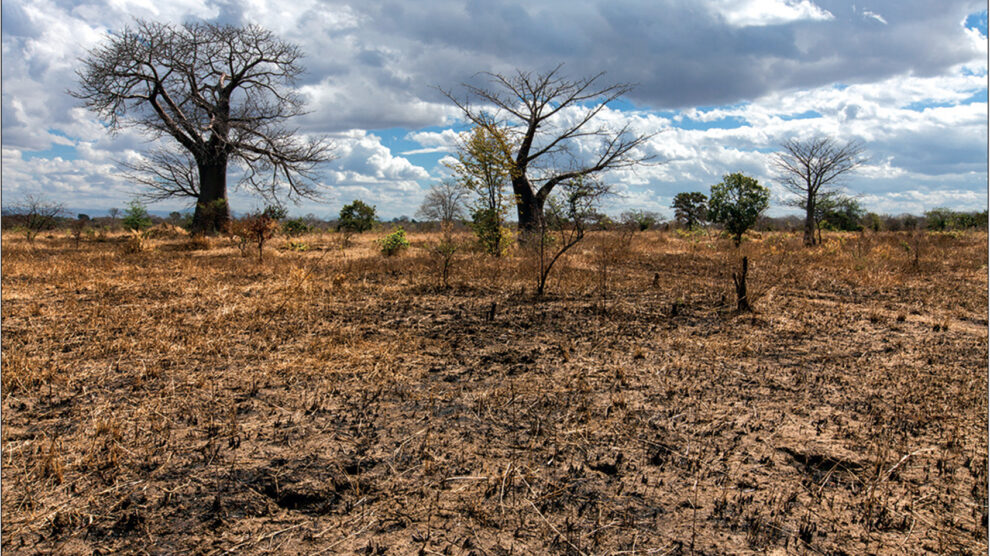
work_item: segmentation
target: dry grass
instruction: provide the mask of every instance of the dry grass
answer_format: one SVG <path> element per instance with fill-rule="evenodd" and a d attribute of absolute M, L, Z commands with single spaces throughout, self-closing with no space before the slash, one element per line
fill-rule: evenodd
<path fill-rule="evenodd" d="M 334 235 L 299 237 L 309 250 L 290 250 L 274 239 L 262 265 L 225 239 L 143 238 L 139 250 L 124 236 L 75 246 L 70 238 L 3 238 L 2 315 L 2 548 L 8 552 L 295 553 L 595 554 L 746 553 L 986 553 L 987 545 L 987 234 L 834 234 L 819 249 L 803 249 L 799 237 L 766 233 L 735 251 L 727 243 L 651 233 L 637 233 L 621 257 L 602 259 L 611 238 L 592 236 L 554 270 L 548 298 L 534 303 L 535 267 L 518 252 L 499 260 L 460 250 L 454 258 L 450 289 L 440 289 L 435 261 L 426 248 L 438 237 L 412 234 L 409 253 L 385 259 L 368 233 L 343 250 Z M 731 274 L 742 255 L 749 256 L 752 314 L 735 314 Z"/>

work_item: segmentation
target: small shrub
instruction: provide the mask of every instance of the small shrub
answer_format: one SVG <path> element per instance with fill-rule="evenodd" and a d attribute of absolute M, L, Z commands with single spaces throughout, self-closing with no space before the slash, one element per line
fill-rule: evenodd
<path fill-rule="evenodd" d="M 248 246 L 253 243 L 257 245 L 258 250 L 259 262 L 263 261 L 263 246 L 266 241 L 272 238 L 278 229 L 278 220 L 273 216 L 278 216 L 277 207 L 268 207 L 264 212 L 250 214 L 229 224 L 228 233 L 237 241 L 237 245 L 243 255 L 246 255 Z"/>
<path fill-rule="evenodd" d="M 310 227 L 300 218 L 285 221 L 282 225 L 282 233 L 289 237 L 297 237 L 310 231 Z"/>
<path fill-rule="evenodd" d="M 304 252 L 310 250 L 310 245 L 304 242 L 300 241 L 288 240 L 286 244 L 286 248 L 291 251 Z"/>
<path fill-rule="evenodd" d="M 145 206 L 138 201 L 132 201 L 126 210 L 122 224 L 125 230 L 132 231 L 142 231 L 150 228 L 153 224 Z"/>
<path fill-rule="evenodd" d="M 146 241 L 148 238 L 146 233 L 135 229 L 136 230 L 131 230 L 123 245 L 123 251 L 128 254 L 137 253 L 147 250 L 148 246 Z"/>
<path fill-rule="evenodd" d="M 79 218 L 70 224 L 70 234 L 74 241 L 75 246 L 78 250 L 82 236 L 87 228 L 88 217 L 85 219 Z"/>
<path fill-rule="evenodd" d="M 502 215 L 498 212 L 490 209 L 483 208 L 472 211 L 472 220 L 469 224 L 476 236 L 483 251 L 496 257 L 500 257 L 506 254 L 512 243 L 512 232 L 502 224 Z"/>
<path fill-rule="evenodd" d="M 386 256 L 393 256 L 410 246 L 405 234 L 405 230 L 399 226 L 395 231 L 377 240 L 381 248 L 382 254 Z"/>
<path fill-rule="evenodd" d="M 460 244 L 454 239 L 452 222 L 441 223 L 441 229 L 442 233 L 439 241 L 428 246 L 428 251 L 432 258 L 438 263 L 437 268 L 439 272 L 440 283 L 443 288 L 449 288 L 449 276 L 450 272 L 456 252 L 460 249 Z"/>

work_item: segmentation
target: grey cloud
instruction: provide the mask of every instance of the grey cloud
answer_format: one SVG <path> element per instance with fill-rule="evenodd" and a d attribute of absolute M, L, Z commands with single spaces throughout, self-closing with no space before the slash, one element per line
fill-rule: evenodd
<path fill-rule="evenodd" d="M 431 85 L 454 88 L 480 71 L 509 71 L 515 68 L 542 70 L 564 62 L 570 75 L 581 76 L 607 71 L 609 80 L 640 84 L 629 98 L 641 105 L 658 109 L 734 103 L 778 90 L 874 80 L 908 72 L 930 76 L 976 55 L 961 38 L 961 18 L 977 9 L 972 2 L 915 3 L 906 7 L 896 1 L 869 6 L 888 20 L 886 27 L 853 11 L 850 4 L 819 1 L 836 19 L 754 27 L 732 27 L 698 2 L 601 2 L 596 5 L 567 2 L 516 3 L 504 4 L 472 0 L 467 2 L 431 2 L 427 4 L 369 3 L 350 6 L 361 17 L 361 24 L 333 38 L 317 37 L 320 51 L 334 53 L 321 59 L 356 59 L 365 63 L 364 78 L 396 93 L 399 89 L 421 100 L 440 101 Z M 371 54 L 383 46 L 399 54 L 387 64 Z M 403 80 L 390 73 L 389 66 L 402 67 Z M 322 10 L 340 9 L 340 5 L 324 4 Z M 394 122 L 382 121 L 379 127 L 390 127 Z"/>

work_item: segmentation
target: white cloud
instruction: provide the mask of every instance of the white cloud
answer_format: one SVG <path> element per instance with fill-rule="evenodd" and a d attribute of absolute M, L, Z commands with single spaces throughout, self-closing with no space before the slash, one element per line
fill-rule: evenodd
<path fill-rule="evenodd" d="M 69 206 L 82 207 L 103 207 L 118 206 L 133 193 L 133 188 L 116 172 L 113 164 L 91 162 L 83 160 L 65 160 L 59 157 L 51 158 L 26 158 L 21 150 L 5 147 L 2 151 L 3 179 L 3 203 L 15 202 L 29 194 L 40 194 Z"/>
<path fill-rule="evenodd" d="M 780 25 L 797 21 L 822 21 L 835 19 L 831 13 L 821 8 L 809 0 L 712 0 L 710 6 L 720 14 L 729 25 L 741 27 L 754 26 Z"/>
<path fill-rule="evenodd" d="M 452 129 L 445 129 L 439 132 L 425 131 L 412 132 L 406 135 L 406 139 L 413 141 L 423 146 L 423 148 L 410 151 L 402 154 L 414 154 L 436 152 L 455 152 L 462 139 L 461 134 L 456 132 Z"/>
<path fill-rule="evenodd" d="M 382 145 L 379 137 L 362 130 L 352 130 L 352 131 L 335 135 L 336 151 L 338 158 L 331 163 L 330 173 L 333 182 L 339 183 L 356 182 L 379 182 L 384 181 L 405 182 L 429 178 L 428 174 L 423 168 L 413 165 L 407 158 L 393 156 L 389 148 Z"/>
<path fill-rule="evenodd" d="M 878 14 L 868 10 L 863 11 L 863 17 L 871 18 L 885 25 L 889 24 L 888 23 L 885 18 Z"/>

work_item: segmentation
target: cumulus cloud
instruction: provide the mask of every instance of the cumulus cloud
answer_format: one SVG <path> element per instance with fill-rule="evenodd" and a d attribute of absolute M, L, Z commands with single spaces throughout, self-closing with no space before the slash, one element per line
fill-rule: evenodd
<path fill-rule="evenodd" d="M 429 131 L 421 131 L 409 133 L 406 138 L 423 146 L 423 148 L 411 150 L 402 154 L 439 153 L 451 153 L 456 151 L 461 140 L 461 134 L 451 129 L 446 129 L 439 132 Z"/>
<path fill-rule="evenodd" d="M 393 156 L 388 148 L 381 144 L 380 138 L 363 130 L 355 130 L 336 135 L 336 158 L 331 165 L 330 177 L 333 183 L 380 181 L 408 182 L 429 177 L 428 173 L 422 168 L 411 163 L 406 158 Z"/>

